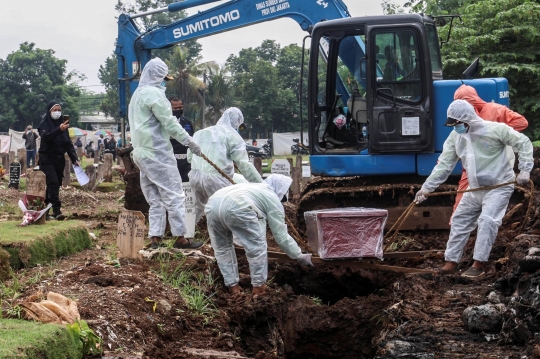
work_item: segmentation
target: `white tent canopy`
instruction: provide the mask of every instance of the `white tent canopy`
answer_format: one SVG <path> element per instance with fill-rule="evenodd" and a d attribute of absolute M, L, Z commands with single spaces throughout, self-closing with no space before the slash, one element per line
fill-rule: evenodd
<path fill-rule="evenodd" d="M 288 132 L 286 133 L 273 133 L 273 149 L 274 155 L 291 155 L 291 148 L 295 143 L 293 142 L 293 138 L 300 138 L 300 132 Z M 303 136 L 303 144 L 307 146 L 308 144 L 308 136 L 306 131 Z"/>

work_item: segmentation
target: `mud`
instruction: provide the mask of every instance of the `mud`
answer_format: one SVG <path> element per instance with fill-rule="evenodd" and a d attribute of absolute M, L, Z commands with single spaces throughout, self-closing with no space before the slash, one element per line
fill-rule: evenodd
<path fill-rule="evenodd" d="M 102 338 L 106 357 L 113 358 L 447 358 L 530 358 L 540 357 L 540 294 L 540 253 L 530 248 L 540 246 L 540 195 L 534 195 L 534 210 L 529 218 L 524 219 L 527 196 L 523 196 L 522 206 L 505 221 L 496 240 L 486 272 L 482 277 L 473 280 L 456 275 L 442 276 L 435 274 L 395 274 L 323 265 L 306 269 L 293 263 L 281 263 L 271 260 L 269 264 L 269 295 L 252 298 L 248 266 L 244 256 L 239 256 L 240 283 L 245 293 L 239 298 L 231 297 L 214 262 L 192 258 L 183 260 L 172 258 L 170 263 L 189 269 L 194 284 L 198 275 L 213 275 L 216 282 L 205 290 L 212 300 L 216 315 L 208 316 L 195 314 L 180 291 L 164 283 L 159 275 L 162 263 L 158 261 L 121 260 L 114 262 L 116 217 L 125 204 L 118 201 L 121 193 L 94 193 L 95 200 L 70 189 L 61 192 L 65 212 L 86 221 L 89 231 L 98 234 L 93 249 L 62 259 L 51 269 L 47 266 L 27 269 L 19 274 L 20 283 L 27 283 L 39 273 L 52 273 L 25 287 L 13 304 L 52 291 L 77 299 L 80 314 Z M 404 232 L 400 233 L 394 251 L 444 249 L 448 236 L 448 231 Z M 468 308 L 490 304 L 502 304 L 501 322 L 491 331 L 470 330 L 463 322 L 463 313 Z M 392 259 L 384 262 L 410 268 L 437 269 L 444 264 L 442 251 L 415 258 Z M 474 232 L 465 250 L 461 270 L 467 269 L 471 264 L 475 238 Z M 0 191 L 4 201 L 15 204 L 21 194 L 12 190 Z M 197 229 L 199 238 L 208 238 L 205 221 L 201 221 Z M 286 204 L 287 217 L 294 221 L 296 210 L 293 204 Z M 268 247 L 277 251 L 277 245 L 269 234 Z M 213 256 L 212 248 L 206 243 L 202 253 Z M 520 234 L 520 226 L 525 221 L 525 230 Z"/>

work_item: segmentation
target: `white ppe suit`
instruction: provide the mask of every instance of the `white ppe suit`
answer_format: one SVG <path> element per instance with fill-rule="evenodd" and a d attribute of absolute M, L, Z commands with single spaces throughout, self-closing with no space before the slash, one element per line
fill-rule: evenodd
<path fill-rule="evenodd" d="M 161 84 L 168 72 L 168 67 L 160 58 L 154 58 L 147 63 L 142 72 L 139 84 L 130 101 L 128 114 L 131 133 L 131 139 L 134 149 L 132 153 L 133 160 L 140 170 L 140 181 L 141 189 L 150 207 L 149 212 L 149 237 L 157 236 L 162 238 L 165 230 L 166 210 L 169 214 L 169 220 L 173 236 L 182 236 L 186 233 L 185 222 L 185 198 L 170 139 L 171 136 L 188 147 L 192 139 L 172 114 L 171 105 L 165 95 L 165 88 Z"/>
<path fill-rule="evenodd" d="M 230 186 L 220 189 L 211 196 L 205 208 L 210 238 L 217 262 L 227 287 L 237 285 L 239 280 L 237 259 L 233 245 L 233 234 L 244 248 L 249 263 L 252 287 L 259 287 L 266 283 L 268 266 L 267 256 L 266 225 L 267 221 L 276 242 L 283 251 L 292 259 L 300 259 L 302 255 L 301 250 L 295 241 L 288 235 L 284 209 L 280 200 L 288 190 L 292 180 L 288 177 L 274 174 L 270 176 L 262 183 L 244 183 Z"/>
<path fill-rule="evenodd" d="M 460 158 L 467 173 L 470 189 L 507 183 L 514 181 L 513 163 L 514 157 L 508 155 L 507 146 L 519 155 L 519 170 L 528 174 L 533 169 L 533 146 L 528 138 L 505 124 L 485 121 L 477 116 L 473 106 L 463 100 L 456 100 L 450 104 L 447 113 L 448 117 L 464 123 L 468 125 L 468 132 L 460 134 L 453 130 L 446 140 L 438 163 L 423 185 L 418 194 L 434 191 L 442 183 L 447 179 Z M 487 262 L 514 187 L 510 185 L 495 189 L 465 193 L 454 214 L 445 256 L 446 261 L 459 263 L 471 232 L 478 226 L 476 242 L 473 257 L 475 261 Z"/>
<path fill-rule="evenodd" d="M 203 153 L 219 168 L 231 178 L 233 177 L 235 163 L 248 182 L 255 183 L 262 183 L 262 178 L 249 160 L 244 141 L 236 130 L 244 121 L 242 113 L 238 108 L 233 107 L 226 110 L 215 126 L 211 126 L 199 131 L 194 134 L 194 141 L 200 145 Z M 196 224 L 200 220 L 209 197 L 222 188 L 232 184 L 220 174 L 208 163 L 202 158 L 195 156 L 188 150 L 187 160 L 192 163 L 189 177 L 195 199 Z"/>

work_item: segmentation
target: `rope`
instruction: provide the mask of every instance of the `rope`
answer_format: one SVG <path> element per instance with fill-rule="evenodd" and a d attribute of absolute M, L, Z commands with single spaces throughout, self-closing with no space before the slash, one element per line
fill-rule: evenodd
<path fill-rule="evenodd" d="M 403 224 L 410 214 L 416 205 L 416 201 L 413 201 L 405 210 L 384 237 L 384 241 L 388 241 L 384 248 L 385 251 L 394 243 L 398 235 Z M 452 195 L 462 193 L 490 190 L 517 183 L 514 181 L 497 185 L 481 187 L 479 188 L 456 191 L 436 192 L 426 194 L 426 197 L 431 197 L 447 195 Z M 525 218 L 520 229 L 520 233 L 522 232 L 533 207 L 534 193 L 534 183 L 529 179 L 530 191 L 530 196 Z"/>
<path fill-rule="evenodd" d="M 234 185 L 235 183 L 232 178 L 231 178 L 211 161 L 207 156 L 202 153 L 199 155 L 208 163 L 221 175 L 225 178 L 232 184 Z"/>

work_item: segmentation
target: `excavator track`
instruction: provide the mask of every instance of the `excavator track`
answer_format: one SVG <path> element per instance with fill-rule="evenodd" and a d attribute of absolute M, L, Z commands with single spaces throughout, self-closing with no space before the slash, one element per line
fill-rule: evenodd
<path fill-rule="evenodd" d="M 361 177 L 316 177 L 305 186 L 296 204 L 296 216 L 298 227 L 301 231 L 305 231 L 304 212 L 318 209 L 353 207 L 380 208 L 388 210 L 388 218 L 385 229 L 389 230 L 413 200 L 416 193 L 421 187 L 425 178 L 417 176 L 407 176 Z M 409 231 L 424 230 L 448 230 L 450 227 L 449 223 L 455 200 L 455 195 L 432 197 L 420 205 L 416 206 L 402 226 L 401 230 Z M 447 182 L 437 188 L 436 192 L 457 191 L 457 177 L 451 178 Z M 511 205 L 522 202 L 525 192 L 517 187 L 510 201 Z M 378 183 L 384 181 L 393 183 Z"/>
<path fill-rule="evenodd" d="M 340 178 L 326 177 L 318 177 L 308 183 L 302 192 L 297 203 L 297 220 L 301 229 L 305 228 L 303 213 L 307 211 L 330 208 L 354 207 L 381 208 L 388 210 L 389 215 L 386 225 L 386 229 L 390 228 L 404 211 L 414 198 L 415 193 L 422 187 L 423 179 L 413 176 L 395 176 L 392 183 L 377 183 L 381 179 L 361 177 L 344 177 Z M 431 199 L 425 204 L 416 207 L 402 227 L 403 230 L 449 230 L 449 219 L 451 215 L 455 196 L 444 196 Z M 436 191 L 456 191 L 456 185 L 446 184 L 440 186 Z M 411 184 L 410 179 L 417 180 Z M 386 175 L 383 180 L 389 180 Z"/>

